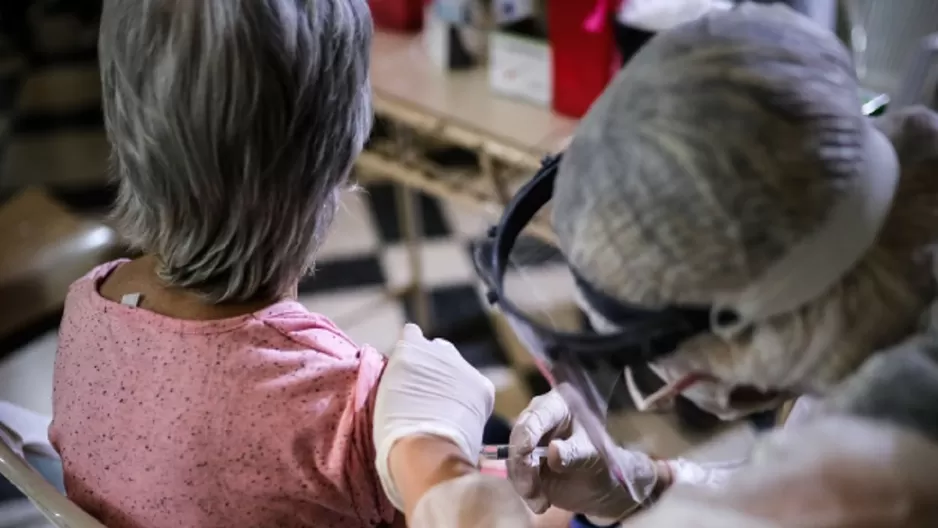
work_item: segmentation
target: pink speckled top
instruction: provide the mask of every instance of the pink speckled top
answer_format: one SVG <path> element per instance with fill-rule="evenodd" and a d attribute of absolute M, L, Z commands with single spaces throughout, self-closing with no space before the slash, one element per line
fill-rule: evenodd
<path fill-rule="evenodd" d="M 110 301 L 98 295 L 97 286 L 121 261 L 104 264 L 73 284 L 67 297 L 54 376 L 54 415 L 49 438 L 62 457 L 68 496 L 111 528 L 364 527 L 397 524 L 401 521 L 382 491 L 374 467 L 371 422 L 376 386 L 384 366 L 383 358 L 371 348 L 357 346 L 325 317 L 312 313 L 295 301 L 283 301 L 250 315 L 214 321 L 179 320 Z"/>

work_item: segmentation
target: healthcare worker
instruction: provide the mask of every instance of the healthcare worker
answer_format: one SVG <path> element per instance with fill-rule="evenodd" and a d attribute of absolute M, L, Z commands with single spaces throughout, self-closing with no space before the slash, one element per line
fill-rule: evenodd
<path fill-rule="evenodd" d="M 927 308 L 936 297 L 931 247 L 938 234 L 938 178 L 938 117 L 924 109 L 905 109 L 874 122 L 861 115 L 856 80 L 847 53 L 832 35 L 786 8 L 746 5 L 662 32 L 635 56 L 585 117 L 563 158 L 550 161 L 510 204 L 479 267 L 494 299 L 533 351 L 549 361 L 559 389 L 534 401 L 518 420 L 511 442 L 517 450 L 508 467 L 513 485 L 535 513 L 552 506 L 588 515 L 594 524 L 637 526 L 938 526 L 938 333 Z M 501 483 L 476 475 L 471 469 L 482 399 L 444 343 L 406 337 L 390 360 L 378 397 L 408 420 L 380 419 L 393 434 L 376 432 L 376 442 L 392 445 L 386 489 L 403 486 L 408 470 L 428 449 L 404 459 L 405 438 L 450 445 L 463 469 L 435 471 L 439 477 L 417 489 L 409 519 L 419 526 L 516 526 L 530 522 Z M 652 408 L 679 394 L 728 422 L 796 395 L 811 394 L 821 399 L 811 417 L 761 440 L 749 465 L 737 468 L 708 468 L 682 460 L 655 460 L 639 452 L 611 446 L 597 431 L 604 409 L 594 396 L 608 379 L 642 367 L 657 373 L 667 390 L 637 397 L 639 408 Z M 536 211 L 552 198 L 552 222 L 562 251 L 575 275 L 581 302 L 598 334 L 578 335 L 557 332 L 525 317 L 504 294 L 502 281 L 511 244 Z M 528 456 L 533 446 L 550 444 L 546 463 Z M 405 460 L 395 472 L 394 450 Z"/>
<path fill-rule="evenodd" d="M 902 109 L 875 122 L 863 117 L 850 56 L 833 35 L 785 7 L 745 5 L 662 32 L 637 54 L 585 117 L 564 156 L 556 163 L 552 194 L 552 222 L 562 252 L 575 273 L 582 306 L 596 329 L 608 335 L 609 347 L 553 335 L 527 321 L 516 322 L 535 342 L 581 348 L 579 355 L 554 352 L 555 366 L 582 377 L 568 376 L 582 394 L 590 388 L 582 381 L 624 363 L 627 371 L 647 367 L 660 377 L 666 389 L 635 397 L 638 408 L 652 408 L 679 394 L 724 420 L 732 421 L 805 393 L 822 399 L 808 416 L 846 414 L 884 420 L 911 432 L 879 433 L 893 439 L 911 434 L 938 441 L 938 342 L 920 324 L 936 294 L 932 248 L 938 237 L 938 116 L 924 108 Z M 600 451 L 561 390 L 536 399 L 518 420 L 511 441 L 524 454 L 537 445 L 553 445 L 546 467 L 519 455 L 508 466 L 514 484 L 534 512 L 553 506 L 600 516 L 594 524 L 607 524 L 627 517 L 676 482 L 736 492 L 739 468 L 701 466 L 685 460 L 657 461 L 635 451 L 615 449 L 611 454 L 623 475 L 610 477 L 609 458 Z M 851 448 L 848 430 L 866 431 L 870 425 L 843 425 L 844 435 L 784 447 L 802 456 Z M 517 219 L 506 214 L 492 254 L 498 258 Z M 884 518 L 898 527 L 912 511 L 884 507 Z M 614 348 L 614 342 L 642 344 L 642 332 L 647 342 L 630 350 Z M 514 211 L 531 211 L 533 204 L 517 198 Z M 769 462 L 762 475 L 781 469 Z M 511 317 L 510 299 L 500 301 Z M 533 184 L 521 192 L 538 195 Z M 497 260 L 488 271 L 497 277 Z"/>

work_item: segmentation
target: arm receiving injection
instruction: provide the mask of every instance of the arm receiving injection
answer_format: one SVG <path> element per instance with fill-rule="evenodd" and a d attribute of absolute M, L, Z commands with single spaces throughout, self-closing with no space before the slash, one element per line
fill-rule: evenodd
<path fill-rule="evenodd" d="M 407 324 L 401 339 L 390 356 L 377 391 L 373 428 L 377 470 L 383 490 L 396 508 L 405 514 L 408 525 L 413 527 L 492 528 L 522 528 L 533 525 L 533 518 L 507 480 L 481 474 L 477 466 L 483 450 L 482 437 L 484 426 L 494 407 L 494 388 L 489 380 L 467 363 L 452 344 L 440 339 L 427 340 L 417 326 Z"/>

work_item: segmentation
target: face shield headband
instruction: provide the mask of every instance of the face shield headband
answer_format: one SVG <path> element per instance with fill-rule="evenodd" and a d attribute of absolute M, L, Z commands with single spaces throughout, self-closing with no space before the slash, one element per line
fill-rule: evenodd
<path fill-rule="evenodd" d="M 487 299 L 510 318 L 527 327 L 526 331 L 533 334 L 549 362 L 583 366 L 590 370 L 600 367 L 611 368 L 621 373 L 625 367 L 645 364 L 673 352 L 682 341 L 710 330 L 711 307 L 683 307 L 671 306 L 660 309 L 650 309 L 616 300 L 599 291 L 573 270 L 577 287 L 592 308 L 620 330 L 614 333 L 602 334 L 592 332 L 572 333 L 553 330 L 530 318 L 505 295 L 504 278 L 512 249 L 523 229 L 552 197 L 555 178 L 562 155 L 545 158 L 541 168 L 529 182 L 520 189 L 507 206 L 498 225 L 490 229 L 487 240 L 477 246 L 474 255 L 475 269 L 487 288 Z"/>

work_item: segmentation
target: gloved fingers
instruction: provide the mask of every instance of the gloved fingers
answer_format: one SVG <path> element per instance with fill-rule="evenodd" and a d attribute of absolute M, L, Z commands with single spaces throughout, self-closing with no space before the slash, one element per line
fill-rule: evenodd
<path fill-rule="evenodd" d="M 541 482 L 541 462 L 529 456 L 511 456 L 506 465 L 509 479 L 518 495 L 523 499 L 530 509 L 536 513 L 541 513 L 549 507 L 549 503 L 543 492 Z"/>
<path fill-rule="evenodd" d="M 466 362 L 467 366 L 471 369 L 479 387 L 483 390 L 486 396 L 485 399 L 485 417 L 487 421 L 494 411 L 495 389 L 493 382 L 488 378 Z M 480 449 L 481 451 L 481 435 L 479 439 Z"/>
<path fill-rule="evenodd" d="M 430 341 L 425 338 L 421 330 L 417 325 L 410 324 L 405 326 L 405 330 L 410 332 L 415 338 L 399 344 L 399 348 L 406 348 L 429 356 L 429 362 L 446 363 L 441 370 L 449 372 L 452 367 L 456 368 L 456 375 L 463 380 L 469 382 L 485 394 L 485 414 L 486 418 L 490 416 L 494 410 L 495 388 L 491 380 L 484 375 L 468 362 L 457 348 L 450 341 L 440 338 L 436 338 Z M 412 327 L 408 331 L 407 327 Z M 415 337 L 419 334 L 419 338 Z"/>
<path fill-rule="evenodd" d="M 599 455 L 585 434 L 575 434 L 567 439 L 558 439 L 552 440 L 548 447 L 547 466 L 556 473 L 567 473 L 586 470 L 595 469 L 600 465 Z"/>
<path fill-rule="evenodd" d="M 495 387 L 491 381 L 468 362 L 454 345 L 447 340 L 438 338 L 428 341 L 424 336 L 418 325 L 408 324 L 404 326 L 404 337 L 395 348 L 395 353 L 407 353 L 391 363 L 403 362 L 422 365 L 426 375 L 433 375 L 439 382 L 445 379 L 440 377 L 448 373 L 450 377 L 469 382 L 485 394 L 485 416 L 490 416 L 494 408 Z"/>
<path fill-rule="evenodd" d="M 569 411 L 566 404 L 557 391 L 552 390 L 546 394 L 533 398 L 530 404 L 519 416 L 511 432 L 510 443 L 518 456 L 525 456 L 531 453 L 536 446 L 546 444 L 550 440 L 556 437 L 563 437 L 569 435 L 572 423 Z"/>
<path fill-rule="evenodd" d="M 399 352 L 404 352 L 429 355 L 435 358 L 446 358 L 455 360 L 460 363 L 465 362 L 458 350 L 453 344 L 446 340 L 437 338 L 429 341 L 424 335 L 421 328 L 414 324 L 408 323 L 404 328 L 402 332 L 402 336 L 395 346 L 391 356 L 395 355 Z"/>
<path fill-rule="evenodd" d="M 457 350 L 455 346 L 449 341 L 445 339 L 441 338 L 435 338 L 430 342 L 444 348 L 453 350 Z"/>
<path fill-rule="evenodd" d="M 441 338 L 435 338 L 429 341 L 423 333 L 421 328 L 415 324 L 409 323 L 404 326 L 401 338 L 395 346 L 395 350 L 410 350 L 437 356 L 444 356 L 449 355 L 460 358 L 461 362 L 465 362 L 461 354 L 455 346 L 450 342 Z"/>
<path fill-rule="evenodd" d="M 421 328 L 417 324 L 409 323 L 404 326 L 401 339 L 404 341 L 425 341 L 425 338 Z"/>
<path fill-rule="evenodd" d="M 400 350 L 404 348 L 419 348 L 419 343 L 428 343 L 423 334 L 422 330 L 418 325 L 411 323 L 407 323 L 403 328 L 397 343 L 391 350 L 381 352 L 386 358 L 390 358 L 395 355 Z"/>
<path fill-rule="evenodd" d="M 542 461 L 532 456 L 534 447 L 546 444 L 557 434 L 569 434 L 570 422 L 569 414 L 565 403 L 554 390 L 544 395 L 535 397 L 517 419 L 510 436 L 510 444 L 513 448 L 507 464 L 509 477 L 517 492 L 525 501 L 530 509 L 536 513 L 543 513 L 551 505 L 542 487 Z"/>

